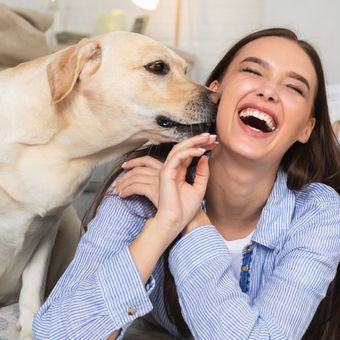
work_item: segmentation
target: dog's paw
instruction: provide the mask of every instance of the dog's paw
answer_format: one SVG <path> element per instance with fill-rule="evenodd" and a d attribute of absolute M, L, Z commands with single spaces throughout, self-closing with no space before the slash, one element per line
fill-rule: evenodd
<path fill-rule="evenodd" d="M 33 337 L 31 329 L 23 329 L 23 328 L 19 322 L 18 322 L 16 326 L 17 331 L 19 332 L 18 339 L 19 340 L 33 340 Z"/>
<path fill-rule="evenodd" d="M 16 329 L 19 333 L 18 340 L 33 340 L 32 330 L 24 330 L 20 323 L 18 322 L 16 325 Z"/>
<path fill-rule="evenodd" d="M 19 319 L 16 325 L 16 329 L 19 333 L 18 340 L 33 340 L 32 330 L 33 316 L 32 318 L 30 317 L 27 318 L 19 317 Z"/>
<path fill-rule="evenodd" d="M 19 322 L 16 324 L 16 328 L 17 332 L 21 332 L 21 330 L 22 328 L 20 323 Z"/>

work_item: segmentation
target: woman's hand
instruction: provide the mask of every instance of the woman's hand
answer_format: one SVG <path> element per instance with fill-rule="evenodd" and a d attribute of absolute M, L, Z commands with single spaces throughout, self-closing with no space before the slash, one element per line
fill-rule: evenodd
<path fill-rule="evenodd" d="M 174 146 L 167 158 L 160 172 L 159 183 L 159 201 L 158 210 L 153 220 L 158 220 L 159 226 L 170 227 L 169 233 L 177 236 L 195 215 L 200 206 L 204 196 L 209 176 L 208 158 L 203 155 L 207 148 L 212 149 L 216 146 L 216 135 L 203 134 L 186 140 Z M 200 157 L 197 165 L 193 184 L 186 183 L 186 177 L 187 169 L 194 157 Z"/>
<path fill-rule="evenodd" d="M 193 217 L 199 208 L 204 195 L 209 175 L 208 161 L 206 156 L 202 156 L 205 151 L 213 149 L 216 145 L 216 135 L 202 134 L 186 140 L 174 146 L 164 163 L 149 156 L 140 157 L 128 161 L 121 166 L 128 171 L 117 180 L 115 187 L 115 192 L 121 197 L 126 197 L 135 194 L 143 195 L 150 199 L 153 204 L 159 209 L 155 217 L 162 221 L 162 225 L 177 225 L 174 229 L 176 236 Z M 197 165 L 195 179 L 192 185 L 185 181 L 187 169 L 194 157 L 201 157 Z"/>
<path fill-rule="evenodd" d="M 160 161 L 150 156 L 145 156 L 129 160 L 122 165 L 122 169 L 129 170 L 118 179 L 115 185 L 115 193 L 124 198 L 134 194 L 147 196 L 146 197 L 158 208 L 159 192 L 159 176 L 163 163 Z"/>
<path fill-rule="evenodd" d="M 144 156 L 129 160 L 122 164 L 122 168 L 128 171 L 118 178 L 115 184 L 115 194 L 116 194 L 123 198 L 136 194 L 145 196 L 153 203 L 156 208 L 158 208 L 159 194 L 159 180 L 160 172 L 163 166 L 162 162 L 150 156 Z M 208 142 L 201 145 L 203 147 L 207 150 L 210 150 L 214 148 L 216 144 L 216 135 L 210 135 Z M 193 138 L 200 137 L 200 136 L 193 137 Z"/>
<path fill-rule="evenodd" d="M 165 250 L 197 212 L 204 196 L 209 175 L 208 160 L 206 156 L 202 156 L 206 149 L 212 149 L 215 147 L 216 135 L 205 134 L 188 139 L 178 144 L 172 149 L 164 163 L 160 168 L 158 163 L 146 158 L 135 161 L 138 166 L 145 167 L 142 171 L 134 171 L 139 174 L 139 179 L 134 182 L 133 175 L 127 177 L 125 184 L 119 183 L 118 188 L 123 196 L 125 189 L 129 187 L 131 192 L 133 187 L 138 188 L 138 194 L 145 194 L 153 192 L 149 197 L 159 206 L 156 215 L 152 218 L 148 219 L 142 231 L 134 241 L 130 244 L 129 249 L 132 257 L 140 274 L 142 281 L 146 283 L 151 274 L 156 263 Z M 193 158 L 194 157 L 201 157 L 197 164 L 195 177 L 193 185 L 185 181 L 186 177 L 187 169 Z M 159 193 L 154 195 L 155 190 Z"/>

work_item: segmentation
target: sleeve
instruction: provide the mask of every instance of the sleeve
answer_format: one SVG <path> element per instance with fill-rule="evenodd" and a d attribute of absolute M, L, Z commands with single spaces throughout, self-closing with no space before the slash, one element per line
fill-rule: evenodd
<path fill-rule="evenodd" d="M 110 195 L 105 198 L 100 206 L 94 219 L 90 222 L 88 231 L 81 239 L 74 259 L 43 306 L 38 311 L 33 324 L 34 339 L 64 339 L 106 339 L 114 330 L 122 329 L 119 339 L 122 337 L 127 327 L 137 318 L 148 313 L 153 307 L 148 297 L 155 283 L 151 278 L 145 287 L 128 249 L 128 245 L 137 237 L 145 223 L 145 218 L 131 212 L 131 201 L 127 207 L 126 200 Z M 134 198 L 134 204 L 139 210 L 143 209 L 142 205 L 139 200 Z"/>
<path fill-rule="evenodd" d="M 328 287 L 335 275 L 340 255 L 340 206 L 328 208 L 320 211 L 311 219 L 300 220 L 300 225 L 296 232 L 289 237 L 280 252 L 276 255 L 275 266 L 272 276 L 260 290 L 257 296 L 253 301 L 244 293 L 232 277 L 229 267 L 231 259 L 223 239 L 213 226 L 205 226 L 195 229 L 181 239 L 170 252 L 169 260 L 170 268 L 175 280 L 183 316 L 187 323 L 195 339 L 301 339 Z M 259 272 L 252 275 L 261 275 Z"/>

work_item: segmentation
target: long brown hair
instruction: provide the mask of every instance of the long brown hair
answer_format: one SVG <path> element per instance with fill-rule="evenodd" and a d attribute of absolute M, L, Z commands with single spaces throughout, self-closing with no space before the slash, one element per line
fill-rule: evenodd
<path fill-rule="evenodd" d="M 298 39 L 293 31 L 282 28 L 269 28 L 252 33 L 236 43 L 226 54 L 216 66 L 206 81 L 206 86 L 215 80 L 221 81 L 228 67 L 240 49 L 250 42 L 263 37 L 282 37 L 296 42 L 305 52 L 313 63 L 318 79 L 318 86 L 314 102 L 312 115 L 316 118 L 316 123 L 312 133 L 307 143 L 303 144 L 297 142 L 287 151 L 282 160 L 281 166 L 287 173 L 288 178 L 287 184 L 290 189 L 298 190 L 313 182 L 320 182 L 331 186 L 340 194 L 340 148 L 332 129 L 328 109 L 324 76 L 321 62 L 317 52 L 309 43 Z M 340 278 L 339 267 L 336 276 L 328 289 L 326 296 L 320 304 L 312 321 L 303 338 L 307 340 L 334 340 L 339 339 L 340 331 Z M 168 262 L 169 251 L 173 245 L 181 237 L 179 236 L 164 253 L 164 299 L 166 311 L 169 318 L 176 326 L 180 334 L 186 337 L 190 335 L 190 331 L 182 316 L 175 283 L 169 269 Z M 104 196 L 107 189 L 121 171 L 116 169 L 106 180 L 94 202 L 83 220 L 85 226 L 94 217 L 96 210 Z M 164 160 L 172 145 L 166 144 L 149 148 L 130 154 L 124 160 L 147 154 Z"/>

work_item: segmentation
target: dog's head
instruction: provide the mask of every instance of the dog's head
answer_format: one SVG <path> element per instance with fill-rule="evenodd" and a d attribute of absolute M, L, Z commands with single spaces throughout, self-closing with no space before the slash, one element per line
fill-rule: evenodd
<path fill-rule="evenodd" d="M 144 140 L 149 140 L 155 143 L 174 141 L 179 141 L 192 135 L 207 131 L 214 120 L 216 112 L 216 105 L 211 98 L 212 94 L 208 89 L 189 80 L 185 75 L 187 66 L 184 60 L 171 50 L 147 37 L 138 34 L 123 32 L 116 32 L 103 35 L 93 39 L 82 41 L 76 45 L 57 53 L 56 57 L 50 62 L 47 69 L 53 104 L 58 104 L 67 101 L 71 103 L 81 101 L 84 109 L 88 110 L 102 126 L 103 133 L 108 135 L 123 131 L 128 135 L 127 139 Z"/>

